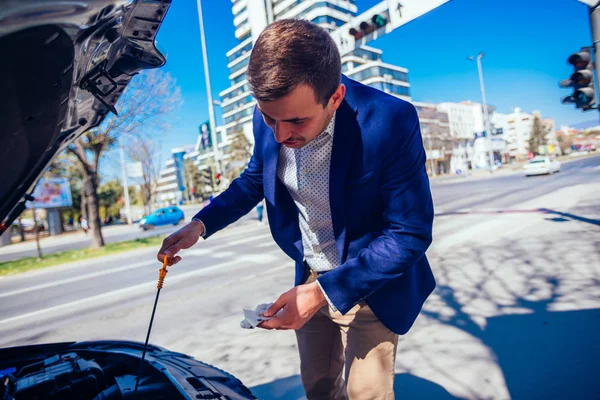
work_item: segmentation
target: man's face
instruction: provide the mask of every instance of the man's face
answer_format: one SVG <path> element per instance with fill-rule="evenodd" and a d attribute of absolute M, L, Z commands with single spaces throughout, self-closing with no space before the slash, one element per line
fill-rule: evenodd
<path fill-rule="evenodd" d="M 309 85 L 300 85 L 282 98 L 270 101 L 257 100 L 259 110 L 262 114 L 265 122 L 273 131 L 277 142 L 287 147 L 297 149 L 303 147 L 325 130 L 344 97 L 345 93 L 345 85 L 340 85 L 325 107 L 316 101 L 314 90 Z"/>

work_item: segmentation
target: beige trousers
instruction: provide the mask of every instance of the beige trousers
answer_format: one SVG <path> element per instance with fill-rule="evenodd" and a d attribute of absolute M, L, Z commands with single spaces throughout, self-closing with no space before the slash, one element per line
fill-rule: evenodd
<path fill-rule="evenodd" d="M 359 400 L 383 400 L 394 399 L 393 387 L 395 359 L 398 336 L 381 323 L 366 303 L 360 302 L 345 315 L 333 311 L 328 305 L 322 308 L 300 329 L 296 331 L 301 363 L 301 377 L 308 400 L 336 400 L 340 399 Z M 313 282 L 318 276 L 312 272 L 306 283 Z"/>

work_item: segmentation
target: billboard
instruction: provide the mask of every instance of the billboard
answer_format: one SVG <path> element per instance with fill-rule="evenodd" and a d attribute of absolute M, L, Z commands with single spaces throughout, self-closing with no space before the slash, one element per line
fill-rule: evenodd
<path fill-rule="evenodd" d="M 212 147 L 212 142 L 211 137 L 210 126 L 209 121 L 206 121 L 199 126 L 199 132 L 201 141 L 202 149 L 206 150 L 208 148 Z"/>
<path fill-rule="evenodd" d="M 72 207 L 72 199 L 70 187 L 68 179 L 64 178 L 41 178 L 39 181 L 33 193 L 33 197 L 35 198 L 34 204 L 35 208 L 51 208 Z M 31 202 L 28 202 L 28 207 L 31 208 Z"/>

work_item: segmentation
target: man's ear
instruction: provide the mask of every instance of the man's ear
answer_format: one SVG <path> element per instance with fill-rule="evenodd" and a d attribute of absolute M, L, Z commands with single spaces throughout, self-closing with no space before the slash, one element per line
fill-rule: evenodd
<path fill-rule="evenodd" d="M 345 96 L 346 90 L 346 89 L 344 84 L 340 84 L 330 99 L 329 103 L 329 107 L 330 105 L 332 111 L 336 111 L 339 107 Z"/>

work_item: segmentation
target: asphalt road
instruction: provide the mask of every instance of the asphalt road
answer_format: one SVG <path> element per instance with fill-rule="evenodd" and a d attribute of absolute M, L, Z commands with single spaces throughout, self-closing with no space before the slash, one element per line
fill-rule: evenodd
<path fill-rule="evenodd" d="M 561 261 L 561 265 L 578 265 L 590 275 L 585 281 L 600 282 L 598 243 L 600 207 L 600 194 L 596 187 L 600 182 L 600 156 L 565 163 L 560 174 L 528 178 L 515 174 L 475 180 L 433 181 L 432 188 L 436 208 L 435 241 L 428 255 L 438 278 L 438 294 L 430 303 L 437 314 L 427 312 L 414 329 L 431 330 L 431 338 L 440 336 L 442 342 L 458 329 L 473 335 L 473 330 L 463 329 L 464 321 L 448 324 L 448 319 L 474 306 L 475 301 L 460 307 L 455 307 L 465 295 L 448 302 L 445 296 L 448 290 L 463 290 L 471 284 L 453 281 L 463 267 L 473 271 L 490 261 L 490 267 L 494 272 L 515 261 L 525 266 L 536 265 L 541 252 L 545 258 L 539 265 L 552 265 L 552 257 L 563 257 L 575 246 L 591 246 L 578 248 L 576 254 L 588 254 L 586 258 Z M 251 217 L 184 252 L 182 262 L 170 270 L 161 297 L 151 342 L 184 352 L 229 370 L 262 394 L 261 398 L 279 398 L 276 391 L 291 382 L 281 380 L 290 375 L 295 376 L 290 384 L 298 386 L 294 336 L 278 331 L 268 338 L 260 331 L 244 331 L 238 328 L 243 308 L 270 301 L 289 288 L 293 281 L 293 265 L 273 242 L 267 226 L 258 226 Z M 69 340 L 113 339 L 144 340 L 153 300 L 159 263 L 155 259 L 156 249 L 146 249 L 22 274 L 0 279 L 0 347 Z M 430 371 L 431 359 L 420 369 L 420 358 L 412 359 L 410 350 L 398 359 L 397 370 L 428 377 L 456 396 L 471 398 L 491 398 L 486 390 L 513 392 L 503 366 L 496 363 L 493 352 L 482 344 L 481 336 L 464 345 L 467 353 L 480 352 L 478 360 L 486 358 L 492 382 L 480 385 L 470 382 L 468 377 L 449 380 Z M 473 324 L 492 315 L 469 311 Z M 506 301 L 506 294 L 498 295 L 495 306 Z M 464 255 L 453 264 L 447 262 L 455 254 Z M 560 307 L 584 304 L 580 298 Z M 539 290 L 522 296 L 530 302 Z M 532 241 L 531 231 L 540 236 L 540 243 Z M 592 298 L 586 308 L 600 308 Z M 578 290 L 594 297 L 597 291 Z M 488 281 L 496 279 L 496 272 L 489 273 Z M 525 282 L 538 282 L 540 274 Z M 420 343 L 422 351 L 434 351 Z M 505 254 L 514 248 L 519 247 L 519 252 Z M 486 285 L 480 282 L 476 294 Z M 484 368 L 473 361 L 473 368 Z M 550 242 L 550 248 L 539 249 Z M 444 329 L 452 331 L 445 337 Z"/>

